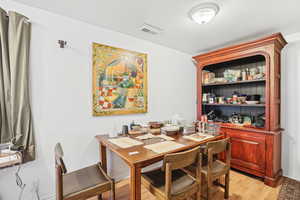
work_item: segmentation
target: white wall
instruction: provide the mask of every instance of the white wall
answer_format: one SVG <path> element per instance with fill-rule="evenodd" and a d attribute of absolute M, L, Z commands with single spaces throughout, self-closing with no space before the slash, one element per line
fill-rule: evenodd
<path fill-rule="evenodd" d="M 41 199 L 50 199 L 54 192 L 54 173 L 53 150 L 54 144 L 59 141 L 63 144 L 66 156 L 66 163 L 70 170 L 76 169 L 98 161 L 98 154 L 97 143 L 93 137 L 99 133 L 107 133 L 113 130 L 114 125 L 120 126 L 133 120 L 139 121 L 169 119 L 174 113 L 179 113 L 189 120 L 193 120 L 195 116 L 195 98 L 196 94 L 195 81 L 195 69 L 191 61 L 191 56 L 171 49 L 125 35 L 120 33 L 114 32 L 37 9 L 32 8 L 6 0 L 1 0 L 0 5 L 4 9 L 17 11 L 29 17 L 32 22 L 31 71 L 32 83 L 32 105 L 37 145 L 37 160 L 23 166 L 20 174 L 26 184 L 23 200 L 34 200 L 33 191 L 33 185 L 37 183 L 40 191 Z M 92 41 L 136 51 L 148 53 L 149 65 L 149 110 L 148 114 L 105 117 L 92 117 L 91 113 L 92 101 L 92 86 L 91 45 Z M 299 119 L 300 109 L 298 105 L 300 96 L 299 92 L 300 78 L 300 42 L 287 45 L 283 51 L 282 62 L 282 125 L 286 130 L 283 136 L 283 153 L 282 160 L 284 175 L 300 180 L 300 137 L 299 130 L 300 126 Z M 14 175 L 16 167 L 0 170 L 0 200 L 18 200 L 18 189 L 15 183 Z M 127 175 L 128 170 L 125 164 L 116 157 L 112 157 L 113 175 L 119 178 Z M 68 49 L 59 49 L 57 43 L 59 39 L 67 40 L 69 45 Z"/>
<path fill-rule="evenodd" d="M 120 129 L 122 124 L 128 123 L 133 120 L 141 121 L 170 119 L 173 114 L 179 113 L 188 120 L 194 120 L 196 115 L 195 102 L 196 97 L 195 78 L 195 68 L 191 61 L 191 56 L 165 47 L 119 33 L 111 31 L 40 10 L 32 8 L 6 0 L 1 0 L 0 7 L 9 10 L 15 10 L 30 18 L 32 25 L 31 60 L 32 94 L 32 105 L 37 147 L 37 160 L 23 166 L 20 174 L 26 184 L 23 199 L 34 200 L 32 189 L 35 182 L 39 184 L 41 199 L 47 199 L 54 194 L 54 166 L 53 149 L 56 142 L 61 142 L 65 151 L 66 164 L 70 170 L 76 169 L 98 161 L 98 146 L 94 138 L 95 134 L 103 134 L 112 131 L 115 123 Z M 149 112 L 145 114 L 107 117 L 92 117 L 92 61 L 91 49 L 92 41 L 136 51 L 148 53 L 149 89 Z M 15 183 L 14 175 L 16 167 L 0 170 L 0 200 L 17 200 L 19 191 Z M 113 158 L 113 174 L 118 177 L 126 176 L 128 171 L 125 164 L 117 158 Z M 59 49 L 57 43 L 59 39 L 67 40 L 69 47 L 65 49 Z"/>
<path fill-rule="evenodd" d="M 290 177 L 296 179 L 300 181 L 300 105 L 299 107 L 300 99 L 300 41 L 296 42 L 289 43 L 283 50 L 282 55 L 282 93 L 282 112 L 281 116 L 282 126 L 285 130 L 282 139 L 283 139 L 282 162 L 283 172 L 284 176 Z M 300 39 L 300 37 L 293 39 Z"/>

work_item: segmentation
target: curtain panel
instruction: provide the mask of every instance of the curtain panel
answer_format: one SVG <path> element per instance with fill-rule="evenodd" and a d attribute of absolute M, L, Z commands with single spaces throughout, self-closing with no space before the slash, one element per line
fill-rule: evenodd
<path fill-rule="evenodd" d="M 31 25 L 26 17 L 18 13 L 9 11 L 8 13 L 0 8 L 0 89 L 0 143 L 4 143 L 13 141 L 14 148 L 23 150 L 24 162 L 36 159 L 35 158 L 35 143 L 33 129 L 32 117 L 30 104 L 29 85 L 29 55 L 31 31 Z"/>

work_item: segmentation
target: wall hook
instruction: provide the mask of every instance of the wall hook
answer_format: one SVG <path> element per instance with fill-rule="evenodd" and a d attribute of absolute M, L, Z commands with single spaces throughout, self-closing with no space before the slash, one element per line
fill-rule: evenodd
<path fill-rule="evenodd" d="M 58 44 L 60 45 L 60 48 L 65 48 L 66 44 L 67 46 L 67 41 L 62 40 L 58 40 Z"/>

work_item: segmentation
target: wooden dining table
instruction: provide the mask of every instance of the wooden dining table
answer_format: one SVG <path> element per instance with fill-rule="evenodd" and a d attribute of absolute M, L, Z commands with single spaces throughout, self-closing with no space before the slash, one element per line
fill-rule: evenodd
<path fill-rule="evenodd" d="M 172 137 L 176 140 L 172 140 L 185 146 L 178 149 L 163 153 L 156 153 L 143 147 L 147 144 L 144 144 L 127 148 L 121 148 L 108 140 L 111 139 L 108 135 L 99 135 L 95 136 L 99 144 L 100 159 L 103 169 L 107 172 L 107 148 L 113 152 L 121 158 L 129 166 L 130 170 L 130 200 L 141 200 L 141 174 L 142 168 L 146 167 L 162 160 L 166 154 L 187 150 L 197 146 L 202 145 L 210 141 L 218 140 L 223 138 L 223 135 L 214 136 L 201 141 L 194 141 L 189 139 L 185 139 L 182 134 L 179 133 L 170 137 Z M 128 136 L 134 139 L 136 136 Z M 132 154 L 133 151 L 137 154 Z"/>

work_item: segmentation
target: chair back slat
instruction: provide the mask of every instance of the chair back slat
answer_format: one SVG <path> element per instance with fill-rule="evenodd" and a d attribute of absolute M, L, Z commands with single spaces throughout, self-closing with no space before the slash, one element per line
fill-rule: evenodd
<path fill-rule="evenodd" d="M 212 153 L 213 154 L 218 154 L 224 152 L 228 150 L 230 144 L 229 143 L 229 138 L 226 138 L 226 139 L 210 142 L 207 143 L 207 149 L 209 149 Z"/>
<path fill-rule="evenodd" d="M 62 174 L 68 173 L 67 172 L 66 167 L 64 163 L 63 158 L 64 155 L 63 150 L 60 143 L 57 143 L 55 146 L 55 161 L 56 167 L 60 167 L 61 169 Z"/>
<path fill-rule="evenodd" d="M 224 153 L 222 152 L 226 153 L 226 167 L 225 171 L 229 170 L 230 169 L 231 153 L 231 145 L 228 137 L 225 139 L 207 143 L 207 151 L 208 157 L 207 174 L 210 174 L 207 176 L 210 176 L 213 165 L 214 156 L 215 154 Z"/>
<path fill-rule="evenodd" d="M 171 164 L 172 168 L 172 170 L 174 170 L 186 167 L 198 161 L 200 151 L 200 147 L 196 147 L 196 148 L 186 151 L 177 153 L 168 154 L 164 157 L 163 166 L 162 170 L 165 170 L 166 166 L 167 163 Z"/>

